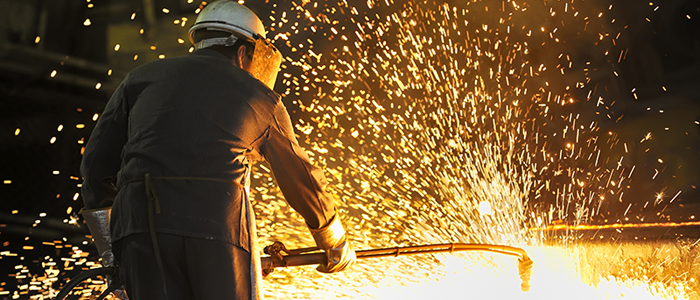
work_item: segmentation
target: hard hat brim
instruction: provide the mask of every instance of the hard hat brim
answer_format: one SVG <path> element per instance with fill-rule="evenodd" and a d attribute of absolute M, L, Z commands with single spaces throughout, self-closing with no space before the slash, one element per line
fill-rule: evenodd
<path fill-rule="evenodd" d="M 194 45 L 194 32 L 201 29 L 214 30 L 229 32 L 253 42 L 260 38 L 265 38 L 266 33 L 263 24 L 257 15 L 248 8 L 240 4 L 236 1 L 228 0 L 219 0 L 211 3 L 204 8 L 199 14 L 195 23 L 189 30 L 188 35 L 190 40 Z"/>

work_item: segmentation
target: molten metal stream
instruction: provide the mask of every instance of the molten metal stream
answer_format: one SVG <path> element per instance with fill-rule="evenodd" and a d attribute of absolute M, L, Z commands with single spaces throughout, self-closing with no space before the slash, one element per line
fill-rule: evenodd
<path fill-rule="evenodd" d="M 579 224 L 580 225 L 557 224 L 551 224 L 545 227 L 528 228 L 529 231 L 552 231 L 575 230 L 593 230 L 610 229 L 633 228 L 658 228 L 677 227 L 698 226 L 700 225 L 700 221 L 690 221 L 686 222 L 670 222 L 658 223 L 660 222 L 652 223 L 635 223 L 623 224 L 619 223 L 599 225 Z"/>

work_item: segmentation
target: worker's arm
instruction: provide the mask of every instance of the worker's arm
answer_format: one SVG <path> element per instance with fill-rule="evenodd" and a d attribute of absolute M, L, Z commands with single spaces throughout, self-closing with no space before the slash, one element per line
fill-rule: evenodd
<path fill-rule="evenodd" d="M 317 229 L 329 223 L 335 214 L 335 209 L 333 197 L 326 191 L 327 181 L 322 171 L 311 163 L 304 149 L 300 147 L 294 135 L 290 118 L 283 104 L 279 102 L 276 106 L 274 114 L 274 124 L 270 127 L 266 143 L 260 147 L 266 160 L 270 163 L 275 178 L 287 201 L 306 221 L 310 228 Z"/>
<path fill-rule="evenodd" d="M 99 253 L 102 258 L 102 264 L 108 266 L 114 265 L 114 258 L 111 248 L 111 242 L 109 226 L 111 207 L 117 194 L 116 176 L 121 164 L 121 151 L 127 139 L 127 116 L 125 107 L 124 88 L 126 84 L 122 83 L 112 96 L 100 118 L 87 143 L 81 165 L 81 172 L 83 179 L 82 194 L 85 207 L 81 212 L 95 241 Z"/>
<path fill-rule="evenodd" d="M 112 96 L 87 142 L 80 169 L 83 178 L 82 193 L 85 209 L 92 210 L 111 206 L 117 194 L 116 177 L 121 165 L 121 155 L 122 149 L 127 140 L 127 114 L 124 81 Z"/>
<path fill-rule="evenodd" d="M 266 143 L 260 148 L 263 154 L 270 164 L 274 175 L 288 203 L 303 216 L 316 242 L 317 246 L 326 252 L 328 259 L 327 264 L 319 266 L 318 271 L 329 273 L 341 271 L 352 265 L 355 260 L 355 253 L 347 240 L 347 236 L 334 207 L 333 197 L 326 190 L 327 182 L 322 170 L 314 166 L 310 161 L 304 149 L 300 147 L 294 135 L 291 120 L 283 104 L 279 102 L 275 107 L 274 116 L 274 123 L 269 130 Z"/>

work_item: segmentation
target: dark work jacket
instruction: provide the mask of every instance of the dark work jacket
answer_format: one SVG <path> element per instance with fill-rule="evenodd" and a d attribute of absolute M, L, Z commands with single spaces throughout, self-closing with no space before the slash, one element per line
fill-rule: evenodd
<path fill-rule="evenodd" d="M 192 180 L 156 180 L 155 185 L 162 212 L 154 217 L 157 232 L 224 241 L 250 251 L 245 213 L 243 206 L 246 162 L 266 158 L 288 203 L 305 218 L 308 225 L 314 228 L 326 225 L 335 213 L 332 197 L 324 191 L 327 183 L 322 171 L 311 164 L 304 150 L 298 145 L 289 116 L 279 96 L 247 72 L 233 65 L 227 57 L 212 50 L 202 49 L 186 56 L 150 62 L 130 72 L 112 96 L 87 143 L 81 167 L 83 179 L 82 194 L 86 210 L 112 206 L 111 224 L 112 240 L 116 241 L 131 234 L 149 232 L 145 183 L 138 180 L 148 173 L 155 176 L 200 177 L 222 179 L 232 183 Z"/>

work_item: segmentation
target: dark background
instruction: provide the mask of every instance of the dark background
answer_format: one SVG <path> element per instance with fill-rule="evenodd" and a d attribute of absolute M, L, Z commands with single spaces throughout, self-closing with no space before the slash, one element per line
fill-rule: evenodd
<path fill-rule="evenodd" d="M 177 56 L 185 54 L 190 46 L 185 33 L 196 17 L 193 12 L 201 3 L 182 0 L 93 0 L 89 2 L 69 0 L 0 0 L 0 181 L 0 251 L 22 252 L 22 246 L 34 245 L 35 249 L 15 257 L 0 257 L 0 282 L 5 285 L 5 274 L 14 273 L 14 266 L 22 260 L 39 262 L 42 257 L 69 251 L 65 249 L 40 250 L 43 241 L 60 241 L 72 245 L 88 243 L 85 226 L 70 225 L 82 223 L 76 213 L 83 206 L 79 196 L 81 150 L 95 124 L 94 115 L 102 111 L 112 92 L 130 69 L 160 56 Z M 568 41 L 574 62 L 581 65 L 590 60 L 591 67 L 583 71 L 595 89 L 595 94 L 615 101 L 604 107 L 593 107 L 589 100 L 583 108 L 597 110 L 602 131 L 612 130 L 633 149 L 624 162 L 636 166 L 637 177 L 631 180 L 635 187 L 625 196 L 640 200 L 634 206 L 639 220 L 655 222 L 670 221 L 693 221 L 700 212 L 700 125 L 700 2 L 692 0 L 665 1 L 659 4 L 620 0 L 608 1 L 588 1 L 588 5 L 599 5 L 602 11 L 612 3 L 616 8 L 605 16 L 617 20 L 601 30 L 612 33 L 623 32 L 608 55 L 602 55 L 601 46 L 584 43 L 573 34 Z M 289 1 L 249 1 L 247 5 L 260 15 L 266 15 L 274 2 L 278 11 L 290 6 Z M 642 207 L 660 191 L 666 191 L 661 206 L 647 217 Z M 609 205 L 599 221 L 605 223 L 605 212 L 618 218 L 626 206 Z M 546 53 L 540 53 L 534 47 L 530 59 L 546 61 Z M 173 24 L 183 16 L 189 19 L 184 27 Z M 676 237 L 665 228 L 660 236 Z M 672 204 L 669 200 L 679 191 L 683 191 Z M 293 105 L 287 104 L 294 119 L 296 112 Z M 652 133 L 653 139 L 641 141 L 648 132 Z M 320 54 L 324 48 L 323 43 L 315 43 Z M 115 45 L 121 41 L 120 49 L 115 52 Z M 695 229 L 684 234 L 692 236 Z M 648 184 L 635 181 L 649 180 Z"/>

